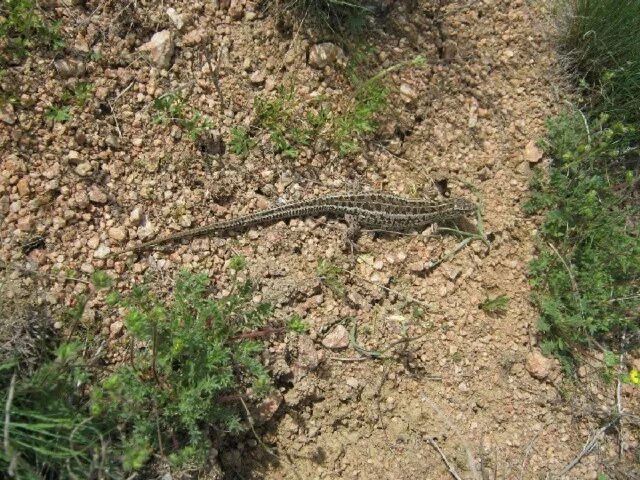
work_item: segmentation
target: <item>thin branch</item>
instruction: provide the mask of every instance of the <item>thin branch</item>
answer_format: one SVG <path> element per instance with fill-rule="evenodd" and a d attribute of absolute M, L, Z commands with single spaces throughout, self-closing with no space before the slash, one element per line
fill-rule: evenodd
<path fill-rule="evenodd" d="M 122 96 L 132 87 L 135 82 L 136 81 L 131 81 L 128 86 L 119 93 L 112 102 L 112 104 L 115 104 L 121 96 Z"/>
<path fill-rule="evenodd" d="M 617 412 L 620 417 L 619 419 L 618 432 L 618 454 L 620 459 L 622 459 L 624 451 L 623 422 L 624 409 L 622 403 L 622 385 L 621 378 L 623 366 L 625 365 L 626 332 L 623 332 L 621 337 L 620 348 L 620 352 L 618 370 L 616 390 L 616 400 Z"/>
<path fill-rule="evenodd" d="M 576 466 L 582 459 L 584 457 L 593 451 L 606 431 L 608 429 L 614 424 L 619 421 L 620 416 L 616 414 L 615 418 L 605 425 L 594 432 L 590 437 L 576 457 L 559 472 L 553 478 L 559 478 L 564 476 Z"/>
<path fill-rule="evenodd" d="M 4 431 L 4 437 L 3 441 L 5 454 L 7 458 L 11 458 L 10 465 L 14 465 L 14 460 L 15 454 L 12 455 L 10 451 L 9 436 L 10 417 L 11 407 L 15 391 L 15 386 L 17 378 L 15 372 L 12 376 L 5 406 Z M 10 477 L 13 477 L 13 467 L 10 467 L 10 471 L 8 473 Z"/>
<path fill-rule="evenodd" d="M 268 447 L 264 443 L 258 435 L 254 428 L 253 423 L 253 418 L 246 404 L 241 396 L 236 397 L 241 403 L 246 413 L 249 425 L 254 437 L 259 444 L 271 455 L 277 459 L 280 460 L 279 456 L 276 454 Z"/>
<path fill-rule="evenodd" d="M 426 439 L 431 445 L 438 453 L 446 465 L 450 474 L 454 479 L 459 480 L 463 480 L 458 474 L 453 466 L 449 461 L 435 440 L 431 438 Z"/>
<path fill-rule="evenodd" d="M 230 338 L 231 341 L 235 341 L 242 340 L 265 337 L 274 334 L 278 334 L 282 333 L 286 331 L 286 327 L 280 327 L 278 328 L 269 328 L 261 330 L 257 330 L 249 332 L 242 333 L 234 336 Z"/>
<path fill-rule="evenodd" d="M 423 306 L 426 310 L 431 312 L 438 313 L 438 312 L 433 310 L 428 304 L 412 296 L 399 291 L 380 284 L 374 282 L 360 275 L 347 270 L 342 270 L 347 274 L 352 277 L 363 281 L 369 284 L 380 288 L 390 293 L 402 298 L 411 303 L 414 303 Z"/>
<path fill-rule="evenodd" d="M 569 266 L 565 260 L 559 252 L 551 242 L 548 242 L 549 247 L 553 250 L 564 266 L 570 278 L 571 283 L 574 294 L 578 292 L 578 287 L 577 283 Z"/>

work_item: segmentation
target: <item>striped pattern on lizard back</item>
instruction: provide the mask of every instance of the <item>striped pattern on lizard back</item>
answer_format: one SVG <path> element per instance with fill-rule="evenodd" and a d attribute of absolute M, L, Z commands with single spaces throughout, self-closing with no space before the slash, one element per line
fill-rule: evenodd
<path fill-rule="evenodd" d="M 187 230 L 146 242 L 120 253 L 146 249 L 150 247 L 187 238 L 204 235 L 220 235 L 231 231 L 248 229 L 255 226 L 275 223 L 279 221 L 294 218 L 325 216 L 342 218 L 355 227 L 375 230 L 402 231 L 424 228 L 431 224 L 455 219 L 475 210 L 475 205 L 466 199 L 444 199 L 439 201 L 430 199 L 409 199 L 394 194 L 370 192 L 368 193 L 340 194 L 323 196 L 285 204 L 203 226 Z"/>

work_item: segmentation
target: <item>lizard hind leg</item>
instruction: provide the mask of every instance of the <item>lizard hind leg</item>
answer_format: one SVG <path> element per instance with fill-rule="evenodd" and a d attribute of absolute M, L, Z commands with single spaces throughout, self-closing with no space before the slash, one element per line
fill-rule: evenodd
<path fill-rule="evenodd" d="M 347 224 L 347 228 L 345 232 L 344 239 L 344 249 L 350 251 L 352 256 L 357 250 L 357 241 L 360 235 L 361 231 L 361 227 L 357 220 L 355 216 L 348 214 L 344 216 L 344 219 Z"/>

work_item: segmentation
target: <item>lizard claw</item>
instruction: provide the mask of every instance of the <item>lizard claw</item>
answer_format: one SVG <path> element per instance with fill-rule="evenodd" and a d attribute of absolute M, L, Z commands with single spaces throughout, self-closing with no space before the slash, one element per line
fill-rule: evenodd
<path fill-rule="evenodd" d="M 361 230 L 360 226 L 357 221 L 355 217 L 351 215 L 345 215 L 344 218 L 347 224 L 347 229 L 345 233 L 344 240 L 344 246 L 345 250 L 349 249 L 352 256 L 357 252 L 357 240 L 360 234 Z"/>

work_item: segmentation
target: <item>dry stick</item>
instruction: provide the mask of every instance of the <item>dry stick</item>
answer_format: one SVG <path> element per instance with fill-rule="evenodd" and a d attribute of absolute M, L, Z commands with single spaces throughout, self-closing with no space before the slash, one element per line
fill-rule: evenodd
<path fill-rule="evenodd" d="M 623 331 L 620 344 L 620 351 L 616 391 L 616 404 L 619 416 L 618 435 L 618 453 L 619 459 L 622 459 L 624 451 L 623 424 L 623 415 L 624 415 L 622 403 L 621 384 L 621 378 L 623 366 L 625 365 L 626 332 Z"/>
<path fill-rule="evenodd" d="M 549 247 L 551 248 L 560 260 L 564 266 L 567 271 L 568 275 L 569 275 L 572 287 L 572 290 L 575 294 L 578 290 L 578 288 L 577 283 L 569 266 L 566 262 L 565 260 L 559 252 L 551 242 L 548 242 Z"/>
<path fill-rule="evenodd" d="M 524 474 L 528 460 L 529 456 L 534 445 L 544 430 L 545 426 L 538 432 L 536 434 L 526 447 L 523 454 L 523 458 L 520 470 L 519 479 L 520 480 L 524 479 Z"/>
<path fill-rule="evenodd" d="M 4 437 L 3 441 L 4 445 L 4 449 L 6 457 L 11 459 L 8 473 L 10 477 L 13 477 L 15 472 L 12 471 L 15 467 L 15 459 L 17 459 L 17 454 L 10 455 L 9 448 L 9 434 L 10 416 L 11 406 L 13 399 L 15 391 L 15 386 L 17 377 L 15 373 L 12 376 L 5 406 L 4 433 L 3 431 Z"/>
<path fill-rule="evenodd" d="M 458 474 L 453 466 L 449 461 L 435 440 L 431 438 L 427 438 L 428 442 L 435 448 L 446 465 L 450 474 L 457 480 L 463 480 Z"/>
<path fill-rule="evenodd" d="M 246 413 L 248 421 L 250 427 L 254 437 L 259 444 L 271 455 L 277 459 L 281 460 L 279 456 L 276 454 L 268 447 L 264 443 L 259 437 L 256 432 L 253 425 L 253 419 L 249 410 L 247 406 L 242 397 L 243 396 L 237 396 L 242 405 Z"/>
<path fill-rule="evenodd" d="M 594 432 L 585 444 L 579 454 L 566 466 L 557 474 L 556 474 L 554 478 L 559 478 L 565 475 L 575 467 L 580 462 L 582 458 L 590 453 L 597 445 L 600 439 L 604 434 L 606 430 L 614 424 L 619 421 L 620 416 L 616 416 L 615 418 L 605 425 Z"/>
<path fill-rule="evenodd" d="M 219 79 L 219 71 L 222 49 L 221 45 L 217 51 L 215 63 L 215 67 L 213 66 L 211 58 L 211 52 L 210 48 L 207 48 L 205 55 L 207 61 L 214 85 L 219 97 L 220 103 L 220 112 L 224 114 L 225 105 L 224 98 L 220 84 Z"/>
<path fill-rule="evenodd" d="M 448 416 L 443 413 L 436 405 L 436 402 L 431 400 L 430 398 L 423 394 L 423 399 L 426 403 L 447 426 L 449 430 L 454 432 L 459 433 L 459 429 L 450 421 Z M 460 434 L 460 437 L 467 454 L 468 462 L 469 469 L 471 470 L 474 479 L 481 478 L 476 469 L 475 464 L 476 463 L 465 437 Z"/>
<path fill-rule="evenodd" d="M 119 123 L 112 104 L 109 102 L 107 102 L 111 111 L 111 114 L 114 120 L 116 129 L 120 138 L 122 138 L 122 132 L 120 128 Z"/>
<path fill-rule="evenodd" d="M 132 87 L 135 82 L 136 81 L 131 81 L 128 86 L 123 89 L 115 98 L 112 102 L 112 104 L 115 104 L 119 99 L 121 97 Z"/>
<path fill-rule="evenodd" d="M 410 295 L 403 293 L 399 291 L 374 282 L 358 274 L 351 272 L 347 270 L 342 270 L 350 276 L 361 280 L 371 285 L 381 288 L 386 291 L 390 293 L 394 294 L 412 303 L 420 305 L 424 307 L 429 311 L 435 313 L 439 313 L 439 312 L 432 310 L 430 306 L 424 302 Z"/>

